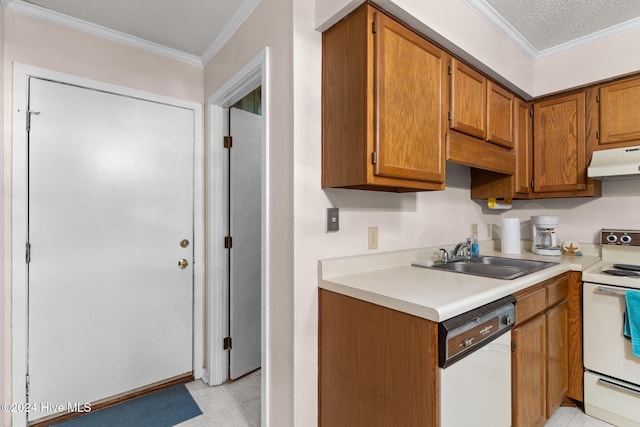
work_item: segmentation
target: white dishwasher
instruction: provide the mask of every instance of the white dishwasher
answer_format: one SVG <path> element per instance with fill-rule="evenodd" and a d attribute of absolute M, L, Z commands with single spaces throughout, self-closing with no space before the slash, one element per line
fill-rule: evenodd
<path fill-rule="evenodd" d="M 515 317 L 515 297 L 508 296 L 471 311 L 439 323 L 440 427 L 511 427 L 511 332 Z"/>

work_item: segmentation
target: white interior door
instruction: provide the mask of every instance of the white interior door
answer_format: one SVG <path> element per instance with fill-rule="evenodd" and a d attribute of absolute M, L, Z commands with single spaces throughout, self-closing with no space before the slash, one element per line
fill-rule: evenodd
<path fill-rule="evenodd" d="M 193 283 L 192 265 L 180 270 L 178 260 L 185 259 L 190 265 L 193 258 L 193 182 L 194 114 L 192 110 L 49 81 L 30 78 L 29 108 L 32 112 L 29 136 L 28 232 L 32 258 L 28 266 L 28 401 L 67 405 L 74 402 L 91 402 L 192 371 Z M 48 415 L 48 410 L 29 414 L 30 421 Z M 179 245 L 183 238 L 191 242 L 186 248 Z"/>
<path fill-rule="evenodd" d="M 260 367 L 261 353 L 261 180 L 262 173 L 261 166 L 262 151 L 261 140 L 261 116 L 234 108 L 230 108 L 230 133 L 233 138 L 233 147 L 229 150 L 230 156 L 230 224 L 232 240 L 232 248 L 230 254 L 230 334 L 232 341 L 230 353 L 230 378 L 235 379 Z"/>

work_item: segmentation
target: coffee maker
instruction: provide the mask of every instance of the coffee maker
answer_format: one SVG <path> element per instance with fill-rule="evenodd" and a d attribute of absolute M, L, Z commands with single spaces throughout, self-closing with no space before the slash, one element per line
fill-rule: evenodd
<path fill-rule="evenodd" d="M 559 221 L 559 216 L 531 216 L 532 232 L 532 252 L 537 254 L 557 256 L 561 255 L 561 250 L 556 241 L 556 231 Z"/>

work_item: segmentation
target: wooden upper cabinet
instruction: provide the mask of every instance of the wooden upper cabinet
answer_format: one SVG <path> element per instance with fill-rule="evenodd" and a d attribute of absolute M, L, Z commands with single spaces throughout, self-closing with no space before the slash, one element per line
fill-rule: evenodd
<path fill-rule="evenodd" d="M 527 103 L 520 99 L 516 99 L 514 104 L 515 126 L 514 139 L 516 155 L 516 172 L 514 175 L 514 192 L 521 196 L 528 196 L 530 189 L 530 185 L 532 178 L 533 158 L 532 135 L 531 108 L 531 104 Z"/>
<path fill-rule="evenodd" d="M 470 67 L 454 58 L 451 62 L 451 87 L 450 91 L 451 107 L 450 128 L 483 139 L 487 137 L 486 116 L 487 90 L 487 79 L 481 74 Z"/>
<path fill-rule="evenodd" d="M 497 85 L 472 68 L 454 58 L 451 62 L 450 93 L 451 111 L 450 128 L 509 149 L 514 148 L 514 110 L 515 96 L 510 92 Z"/>
<path fill-rule="evenodd" d="M 444 190 L 445 167 L 444 142 L 447 123 L 448 100 L 446 94 L 448 55 L 411 30 L 368 4 L 364 5 L 323 33 L 322 140 L 323 163 L 322 186 L 388 191 Z"/>
<path fill-rule="evenodd" d="M 491 142 L 507 148 L 514 148 L 514 114 L 515 96 L 510 92 L 488 80 L 487 85 L 487 140 Z"/>
<path fill-rule="evenodd" d="M 374 58 L 374 77 L 375 121 L 377 128 L 375 134 L 375 151 L 377 158 L 374 169 L 376 175 L 397 178 L 403 178 L 440 183 L 444 182 L 443 142 L 444 138 L 443 120 L 444 82 L 446 75 L 445 53 L 396 21 L 379 12 L 375 12 L 374 17 L 375 31 L 373 35 L 375 51 Z"/>
<path fill-rule="evenodd" d="M 586 190 L 587 184 L 586 167 L 585 114 L 585 92 L 581 92 L 534 103 L 534 178 L 534 192 L 573 192 Z"/>
<path fill-rule="evenodd" d="M 600 148 L 610 148 L 614 143 L 616 147 L 634 145 L 640 145 L 640 77 L 599 87 L 599 118 L 600 122 L 599 141 Z"/>

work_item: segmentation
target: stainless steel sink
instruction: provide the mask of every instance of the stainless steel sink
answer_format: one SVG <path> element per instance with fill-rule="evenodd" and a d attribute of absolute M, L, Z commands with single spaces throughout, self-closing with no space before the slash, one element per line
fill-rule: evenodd
<path fill-rule="evenodd" d="M 530 274 L 557 264 L 556 262 L 549 262 L 506 258 L 491 256 L 481 256 L 481 257 L 459 260 L 454 260 L 447 263 L 436 263 L 432 266 L 428 268 L 493 278 L 499 279 L 510 280 Z"/>

